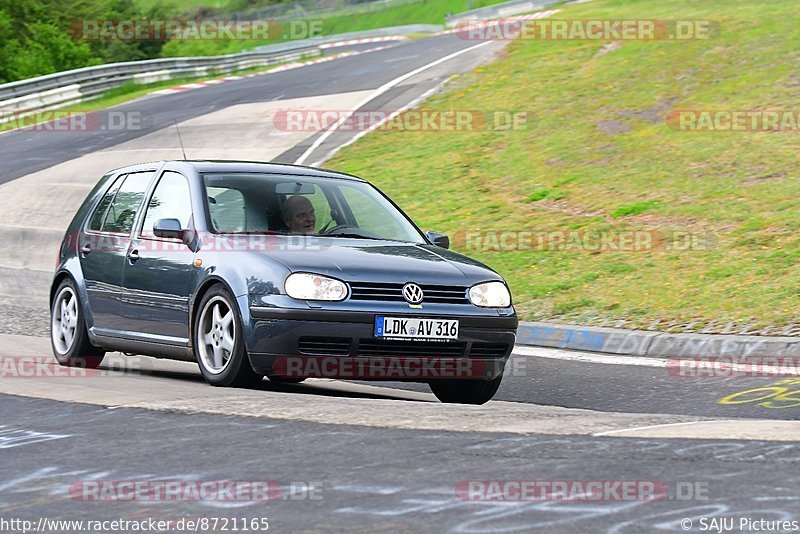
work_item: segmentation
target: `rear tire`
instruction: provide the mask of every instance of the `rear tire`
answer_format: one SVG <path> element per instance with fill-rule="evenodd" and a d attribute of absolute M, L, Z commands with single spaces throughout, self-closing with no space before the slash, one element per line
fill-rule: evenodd
<path fill-rule="evenodd" d="M 54 356 L 62 366 L 96 369 L 104 359 L 105 351 L 92 345 L 89 338 L 82 305 L 78 296 L 78 292 L 74 283 L 71 279 L 67 277 L 58 287 L 51 305 L 50 341 Z"/>
<path fill-rule="evenodd" d="M 502 380 L 502 374 L 492 380 L 443 380 L 430 382 L 429 385 L 434 395 L 443 403 L 455 403 L 464 404 L 481 405 L 491 400 L 499 388 Z"/>
<path fill-rule="evenodd" d="M 260 383 L 264 377 L 252 369 L 245 347 L 242 322 L 236 302 L 227 290 L 221 285 L 215 285 L 210 288 L 202 298 L 195 320 L 193 329 L 194 341 L 194 354 L 204 379 L 213 386 L 230 387 L 251 387 Z"/>

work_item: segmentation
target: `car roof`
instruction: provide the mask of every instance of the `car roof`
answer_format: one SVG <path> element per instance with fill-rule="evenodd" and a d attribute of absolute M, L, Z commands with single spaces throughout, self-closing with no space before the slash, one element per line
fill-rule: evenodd
<path fill-rule="evenodd" d="M 335 178 L 353 181 L 366 182 L 366 180 L 350 174 L 330 170 L 307 166 L 268 162 L 228 160 L 164 160 L 160 161 L 149 162 L 150 166 L 160 166 L 164 164 L 188 165 L 193 167 L 200 173 L 225 172 L 259 173 L 272 174 L 285 174 Z M 113 173 L 133 169 L 139 170 L 143 166 L 149 164 L 137 164 L 114 169 Z"/>

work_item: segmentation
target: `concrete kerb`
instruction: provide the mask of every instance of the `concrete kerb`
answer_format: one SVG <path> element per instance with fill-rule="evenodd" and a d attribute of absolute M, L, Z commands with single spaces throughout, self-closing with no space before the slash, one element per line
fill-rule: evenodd
<path fill-rule="evenodd" d="M 4 251 L 2 260 L 0 260 L 0 267 L 38 271 L 54 269 L 57 257 L 59 244 L 64 236 L 64 230 L 31 227 L 15 226 L 0 224 L 0 242 L 3 246 Z"/>
<path fill-rule="evenodd" d="M 542 322 L 524 322 L 519 325 L 517 340 L 519 344 L 524 345 L 587 351 L 623 355 L 660 358 L 679 357 L 717 356 L 760 357 L 769 356 L 782 357 L 800 356 L 800 337 L 779 337 L 711 334 L 677 334 L 649 331 L 559 324 Z"/>

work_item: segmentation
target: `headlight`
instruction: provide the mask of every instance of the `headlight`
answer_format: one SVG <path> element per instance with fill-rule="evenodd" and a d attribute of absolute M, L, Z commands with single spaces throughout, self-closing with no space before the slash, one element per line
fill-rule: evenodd
<path fill-rule="evenodd" d="M 340 301 L 347 297 L 347 287 L 343 282 L 325 276 L 307 273 L 293 273 L 285 280 L 285 291 L 291 297 L 300 300 L 309 300 Z"/>
<path fill-rule="evenodd" d="M 508 307 L 511 303 L 511 296 L 506 286 L 502 282 L 496 281 L 476 285 L 469 289 L 469 299 L 475 305 L 481 307 Z"/>

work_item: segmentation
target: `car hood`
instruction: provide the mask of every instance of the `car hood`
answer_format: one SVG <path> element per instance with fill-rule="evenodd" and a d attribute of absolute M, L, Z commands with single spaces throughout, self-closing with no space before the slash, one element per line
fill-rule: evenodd
<path fill-rule="evenodd" d="M 293 272 L 311 272 L 325 275 L 348 281 L 395 283 L 410 282 L 447 285 L 460 284 L 468 285 L 489 280 L 503 280 L 500 276 L 485 265 L 470 258 L 437 246 L 394 242 L 357 240 L 342 238 L 319 240 L 319 247 L 312 247 L 296 250 L 272 250 L 267 253 L 269 257 L 280 262 Z"/>

